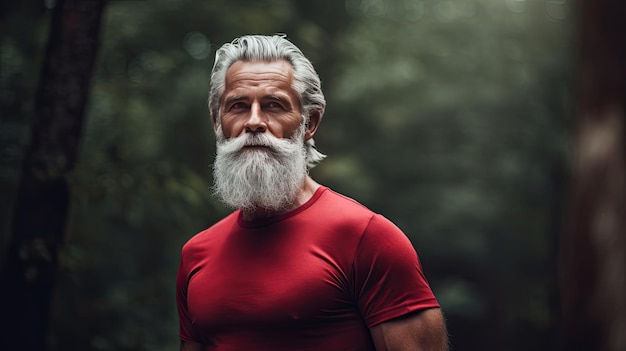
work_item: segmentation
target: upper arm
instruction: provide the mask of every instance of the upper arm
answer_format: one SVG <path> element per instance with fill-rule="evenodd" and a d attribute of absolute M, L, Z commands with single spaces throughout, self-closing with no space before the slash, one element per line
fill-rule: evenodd
<path fill-rule="evenodd" d="M 376 215 L 371 220 L 362 236 L 353 261 L 351 287 L 360 312 L 368 326 L 373 326 L 409 313 L 416 311 L 440 307 L 425 277 L 415 249 L 409 239 L 398 227 L 382 216 Z"/>
<path fill-rule="evenodd" d="M 200 344 L 194 342 L 186 341 L 181 340 L 180 347 L 180 351 L 204 351 L 204 346 Z"/>
<path fill-rule="evenodd" d="M 448 350 L 448 341 L 446 328 L 443 314 L 439 308 L 430 308 L 413 313 L 381 323 L 370 328 L 370 331 L 377 351 L 444 351 Z"/>

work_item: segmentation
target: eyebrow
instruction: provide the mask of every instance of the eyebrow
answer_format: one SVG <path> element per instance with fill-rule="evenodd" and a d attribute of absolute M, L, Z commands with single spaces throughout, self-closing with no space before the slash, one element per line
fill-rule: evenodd
<path fill-rule="evenodd" d="M 290 98 L 287 94 L 267 94 L 262 97 L 262 100 L 275 100 L 279 101 L 292 108 L 293 104 L 289 102 Z M 222 105 L 226 106 L 234 102 L 241 101 L 249 101 L 250 99 L 249 97 L 242 95 L 236 95 L 225 98 Z"/>
<path fill-rule="evenodd" d="M 235 96 L 227 97 L 228 98 L 224 99 L 223 104 L 225 106 L 233 102 L 237 101 L 248 100 L 248 98 L 244 96 L 236 95 Z"/>
<path fill-rule="evenodd" d="M 290 101 L 290 97 L 286 94 L 269 94 L 264 96 L 263 95 L 263 99 L 277 100 L 287 105 L 291 108 L 292 107 L 292 103 Z"/>

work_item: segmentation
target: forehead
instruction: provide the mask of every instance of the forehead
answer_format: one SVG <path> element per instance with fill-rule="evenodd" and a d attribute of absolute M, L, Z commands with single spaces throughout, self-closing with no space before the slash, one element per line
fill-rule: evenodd
<path fill-rule="evenodd" d="M 293 68 L 290 63 L 284 60 L 270 62 L 251 62 L 237 61 L 230 66 L 226 73 L 225 86 L 226 90 L 224 95 L 237 91 L 252 89 L 281 90 L 285 90 L 292 91 L 293 75 Z"/>

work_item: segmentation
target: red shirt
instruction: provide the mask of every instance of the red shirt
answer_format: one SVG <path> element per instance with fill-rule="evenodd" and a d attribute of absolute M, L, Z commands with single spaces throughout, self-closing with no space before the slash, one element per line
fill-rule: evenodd
<path fill-rule="evenodd" d="M 184 245 L 177 277 L 177 300 L 180 323 L 180 339 L 215 347 L 211 350 L 375 350 L 368 328 L 414 311 L 439 306 L 424 276 L 416 253 L 407 237 L 391 222 L 354 201 L 321 186 L 306 204 L 288 213 L 260 221 L 246 222 L 242 220 L 240 211 L 236 211 L 208 229 L 196 235 Z"/>

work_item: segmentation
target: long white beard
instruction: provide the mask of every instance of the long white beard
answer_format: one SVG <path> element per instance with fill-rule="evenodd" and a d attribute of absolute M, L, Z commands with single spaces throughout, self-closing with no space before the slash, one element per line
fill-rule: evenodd
<path fill-rule="evenodd" d="M 240 208 L 247 211 L 253 211 L 259 208 L 270 211 L 281 211 L 288 210 L 295 202 L 307 176 L 306 151 L 304 140 L 305 126 L 303 123 L 291 139 L 282 139 L 274 137 L 267 133 L 247 133 L 235 138 L 225 139 L 220 125 L 217 131 L 217 150 L 213 173 L 214 177 L 214 193 L 227 205 L 234 208 Z M 242 148 L 251 145 L 269 146 L 269 150 L 264 148 L 244 150 Z"/>

